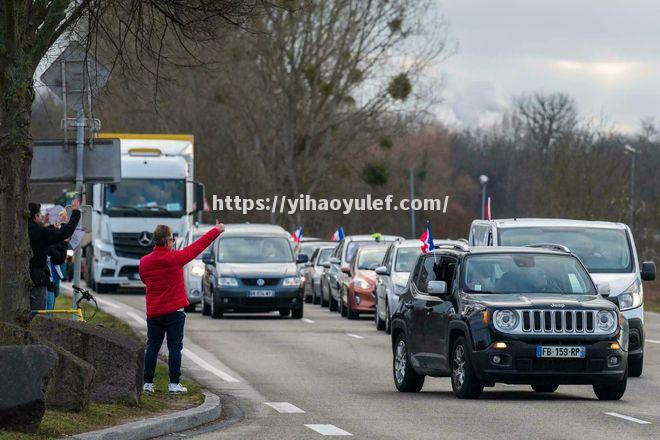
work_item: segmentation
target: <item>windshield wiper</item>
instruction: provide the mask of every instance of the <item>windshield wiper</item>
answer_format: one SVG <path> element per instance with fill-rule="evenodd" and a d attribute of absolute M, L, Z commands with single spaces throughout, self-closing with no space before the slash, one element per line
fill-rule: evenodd
<path fill-rule="evenodd" d="M 126 210 L 136 212 L 134 213 L 138 214 L 140 213 L 139 209 L 133 206 L 125 205 L 115 205 L 117 206 L 113 206 L 106 209 L 111 210 Z"/>

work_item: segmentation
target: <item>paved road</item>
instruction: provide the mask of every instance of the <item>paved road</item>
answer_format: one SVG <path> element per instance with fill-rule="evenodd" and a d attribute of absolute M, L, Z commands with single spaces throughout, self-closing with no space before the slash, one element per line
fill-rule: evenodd
<path fill-rule="evenodd" d="M 389 339 L 383 332 L 377 332 L 371 320 L 349 321 L 318 306 L 306 305 L 305 320 L 280 319 L 277 315 L 231 316 L 221 320 L 213 320 L 198 313 L 187 315 L 186 347 L 191 351 L 184 355 L 184 374 L 189 374 L 223 396 L 228 406 L 235 405 L 242 411 L 242 421 L 211 432 L 187 434 L 200 439 L 313 439 L 332 432 L 367 439 L 509 438 L 552 439 L 617 439 L 660 438 L 660 315 L 648 315 L 648 337 L 656 342 L 649 342 L 643 378 L 630 379 L 625 397 L 620 402 L 601 402 L 596 399 L 590 386 L 561 386 L 556 393 L 549 395 L 534 394 L 529 387 L 500 385 L 489 389 L 476 401 L 457 400 L 452 394 L 449 379 L 428 379 L 420 394 L 402 394 L 395 390 L 391 376 L 392 358 Z M 143 295 L 123 293 L 98 296 L 105 301 L 101 306 L 142 328 Z"/>

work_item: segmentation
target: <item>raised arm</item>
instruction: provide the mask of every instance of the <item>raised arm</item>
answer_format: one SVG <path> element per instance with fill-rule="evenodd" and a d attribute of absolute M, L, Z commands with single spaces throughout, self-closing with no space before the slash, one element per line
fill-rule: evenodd
<path fill-rule="evenodd" d="M 51 245 L 65 240 L 71 237 L 75 231 L 79 221 L 81 217 L 81 212 L 78 205 L 77 200 L 74 199 L 74 203 L 72 203 L 73 210 L 72 211 L 71 217 L 66 225 L 64 225 L 59 229 L 48 229 L 45 235 L 45 239 L 49 245 Z"/>
<path fill-rule="evenodd" d="M 183 249 L 172 251 L 178 263 L 183 266 L 192 260 L 205 250 L 224 230 L 224 225 L 216 220 L 216 226 L 193 243 Z"/>

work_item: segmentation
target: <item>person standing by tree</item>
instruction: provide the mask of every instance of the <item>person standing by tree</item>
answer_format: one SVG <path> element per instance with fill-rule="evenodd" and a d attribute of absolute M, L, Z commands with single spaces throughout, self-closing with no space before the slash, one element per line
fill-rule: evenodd
<path fill-rule="evenodd" d="M 30 217 L 28 223 L 28 233 L 30 245 L 33 254 L 29 262 L 30 276 L 33 284 L 30 297 L 30 305 L 32 310 L 41 310 L 46 309 L 48 296 L 47 293 L 47 286 L 50 278 L 47 266 L 47 255 L 49 246 L 62 242 L 70 237 L 75 231 L 81 216 L 78 199 L 74 199 L 72 203 L 72 214 L 70 219 L 67 224 L 58 229 L 45 227 L 42 223 L 40 211 L 42 206 L 38 203 L 32 202 L 28 204 L 29 213 Z"/>
<path fill-rule="evenodd" d="M 157 225 L 153 234 L 154 249 L 151 253 L 141 258 L 139 266 L 139 276 L 146 286 L 147 348 L 145 352 L 143 389 L 145 393 L 154 393 L 153 379 L 157 360 L 157 356 L 165 336 L 167 337 L 169 376 L 169 392 L 173 394 L 187 393 L 187 389 L 180 384 L 181 368 L 181 352 L 183 348 L 185 317 L 184 308 L 189 306 L 184 283 L 183 267 L 206 249 L 226 228 L 217 219 L 215 227 L 184 249 L 172 250 L 174 239 L 170 227 L 165 225 Z"/>

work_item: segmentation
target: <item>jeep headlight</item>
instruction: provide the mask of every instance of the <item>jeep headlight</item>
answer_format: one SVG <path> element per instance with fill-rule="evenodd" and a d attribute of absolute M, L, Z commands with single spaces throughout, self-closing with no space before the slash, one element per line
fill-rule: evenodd
<path fill-rule="evenodd" d="M 641 284 L 636 281 L 618 296 L 618 303 L 620 310 L 625 310 L 635 308 L 640 306 L 643 302 L 643 292 Z"/>
<path fill-rule="evenodd" d="M 236 287 L 238 286 L 238 282 L 236 278 L 230 277 L 219 277 L 218 280 L 218 284 L 219 286 L 232 287 Z"/>
<path fill-rule="evenodd" d="M 283 279 L 283 286 L 289 286 L 287 287 L 295 286 L 299 286 L 301 283 L 301 278 L 296 276 L 292 277 L 288 277 Z"/>
<path fill-rule="evenodd" d="M 192 267 L 191 268 L 191 275 L 195 276 L 200 277 L 204 276 L 205 272 L 205 268 L 204 264 L 197 263 L 193 263 Z"/>
<path fill-rule="evenodd" d="M 496 311 L 494 317 L 494 323 L 497 328 L 503 331 L 510 331 L 516 328 L 518 324 L 518 316 L 516 312 L 512 310 L 505 309 Z"/>
<path fill-rule="evenodd" d="M 597 325 L 599 329 L 604 332 L 609 332 L 615 329 L 616 323 L 616 317 L 614 313 L 610 311 L 599 311 L 596 316 Z"/>

